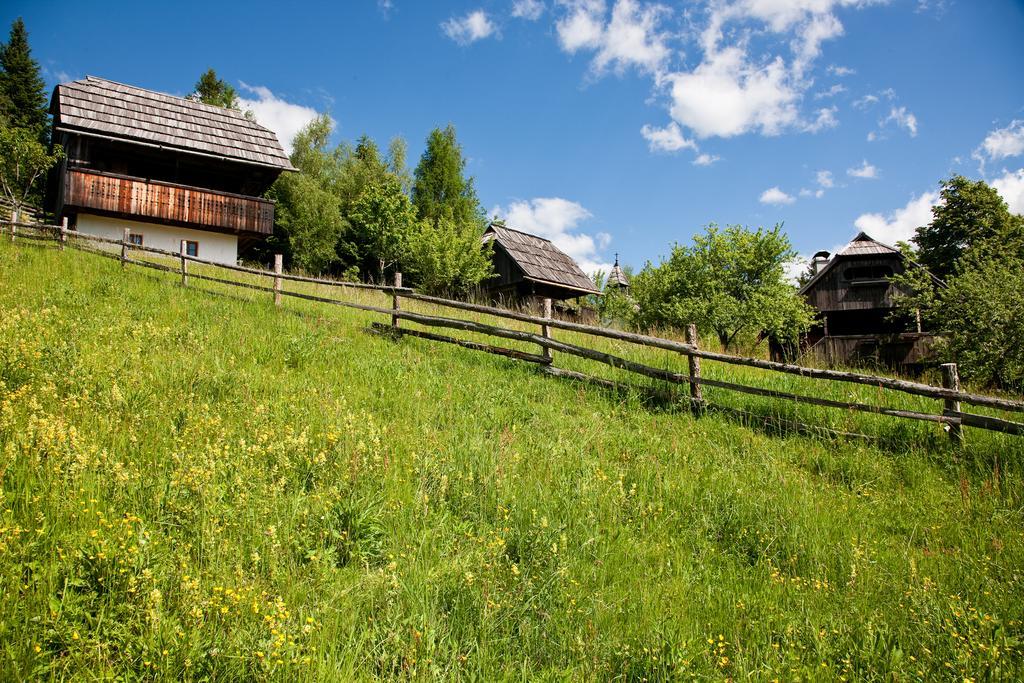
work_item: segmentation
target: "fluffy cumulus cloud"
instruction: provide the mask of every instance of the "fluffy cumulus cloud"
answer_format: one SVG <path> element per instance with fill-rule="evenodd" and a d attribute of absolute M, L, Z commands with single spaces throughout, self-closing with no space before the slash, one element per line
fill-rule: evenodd
<path fill-rule="evenodd" d="M 938 192 L 926 192 L 912 199 L 903 207 L 884 215 L 880 213 L 864 213 L 855 220 L 855 225 L 858 230 L 865 232 L 873 238 L 882 242 L 892 245 L 899 241 L 909 241 L 913 236 L 917 227 L 930 223 L 932 219 L 931 207 L 939 200 Z"/>
<path fill-rule="evenodd" d="M 477 9 L 461 17 L 452 17 L 441 24 L 441 28 L 448 37 L 460 45 L 467 45 L 496 34 L 497 27 L 483 10 Z"/>
<path fill-rule="evenodd" d="M 671 52 L 666 43 L 667 36 L 660 27 L 661 20 L 670 14 L 668 8 L 655 4 L 642 5 L 636 0 L 616 0 L 609 17 L 604 0 L 558 0 L 564 15 L 555 23 L 560 46 L 570 54 L 585 50 L 594 51 L 590 69 L 597 76 L 610 70 L 620 73 L 631 67 L 659 76 Z"/>
<path fill-rule="evenodd" d="M 699 138 L 716 137 L 726 138 L 750 132 L 775 135 L 800 120 L 797 105 L 798 93 L 789 83 L 784 62 L 780 57 L 764 65 L 751 63 L 743 50 L 736 46 L 718 51 L 692 71 L 675 73 L 665 77 L 670 86 L 671 101 L 670 112 L 674 120 L 690 128 Z"/>
<path fill-rule="evenodd" d="M 694 159 L 692 163 L 697 166 L 709 166 L 720 160 L 719 156 L 706 153 L 699 153 Z"/>
<path fill-rule="evenodd" d="M 758 200 L 763 204 L 778 206 L 791 204 L 795 202 L 795 198 L 783 191 L 779 187 L 775 186 L 764 191 Z"/>
<path fill-rule="evenodd" d="M 832 172 L 827 170 L 819 170 L 816 174 L 816 181 L 819 186 L 826 189 L 834 187 L 834 178 Z"/>
<path fill-rule="evenodd" d="M 694 142 L 685 138 L 679 125 L 673 121 L 664 128 L 657 128 L 650 125 L 644 125 L 641 129 L 641 134 L 648 142 L 651 151 L 662 152 L 675 152 L 685 148 L 697 149 Z"/>
<path fill-rule="evenodd" d="M 825 44 L 845 33 L 836 10 L 861 6 L 885 0 L 710 0 L 700 8 L 677 9 L 654 1 L 632 0 L 556 0 L 554 4 L 556 34 L 561 48 L 569 54 L 585 53 L 591 56 L 590 77 L 633 68 L 652 76 L 656 97 L 662 99 L 672 119 L 682 130 L 673 140 L 726 138 L 747 134 L 775 135 L 785 132 L 821 132 L 838 126 L 838 107 L 803 110 L 804 103 L 813 99 L 808 91 L 814 86 L 813 70 Z M 665 148 L 651 141 L 650 132 L 673 130 L 668 126 L 656 129 L 648 127 L 641 132 L 654 152 Z M 841 77 L 854 73 L 847 67 L 832 65 L 826 68 L 830 76 Z M 845 92 L 844 86 L 836 84 L 818 94 L 821 100 Z M 685 145 L 697 158 L 712 159 L 696 145 Z"/>
<path fill-rule="evenodd" d="M 1024 120 L 1014 120 L 1007 127 L 994 130 L 988 134 L 975 153 L 975 157 L 984 160 L 995 161 L 1024 154 Z"/>
<path fill-rule="evenodd" d="M 847 169 L 847 174 L 851 177 L 862 179 L 876 179 L 878 176 L 878 171 L 877 167 L 863 160 L 861 166 Z"/>
<path fill-rule="evenodd" d="M 259 124 L 273 131 L 287 152 L 290 153 L 295 135 L 319 114 L 313 108 L 289 102 L 275 95 L 270 89 L 263 86 L 252 86 L 242 82 L 240 85 L 242 92 L 250 94 L 254 97 L 239 97 L 240 109 L 252 111 L 255 119 Z"/>
<path fill-rule="evenodd" d="M 1001 176 L 991 181 L 991 185 L 997 190 L 1007 203 L 1011 212 L 1020 214 L 1024 214 L 1024 169 L 1019 169 L 1015 171 L 1007 171 Z"/>
<path fill-rule="evenodd" d="M 511 12 L 513 17 L 524 19 L 530 21 L 536 21 L 543 13 L 545 9 L 544 3 L 539 0 L 514 0 Z"/>
<path fill-rule="evenodd" d="M 609 271 L 611 266 L 601 254 L 610 244 L 611 236 L 602 232 L 593 235 L 576 230 L 580 223 L 592 217 L 591 213 L 579 203 L 557 197 L 549 197 L 513 202 L 506 207 L 497 206 L 492 211 L 493 215 L 503 218 L 509 227 L 540 236 L 550 240 L 559 248 L 575 260 L 586 273 L 590 274 L 599 269 Z"/>

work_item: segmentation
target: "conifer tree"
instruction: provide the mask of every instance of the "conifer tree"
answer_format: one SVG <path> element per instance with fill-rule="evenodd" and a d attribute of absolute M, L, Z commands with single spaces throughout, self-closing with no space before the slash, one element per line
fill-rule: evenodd
<path fill-rule="evenodd" d="M 214 69 L 209 68 L 200 78 L 195 87 L 194 97 L 203 103 L 230 109 L 239 109 L 237 92 L 228 82 L 218 77 Z"/>
<path fill-rule="evenodd" d="M 484 218 L 484 213 L 476 194 L 472 179 L 464 176 L 465 164 L 461 147 L 457 141 L 454 127 L 450 124 L 444 129 L 436 128 L 428 135 L 427 146 L 415 171 L 412 198 L 418 217 L 435 223 L 442 217 L 448 217 L 461 227 L 482 233 Z"/>
<path fill-rule="evenodd" d="M 12 24 L 8 41 L 0 46 L 0 117 L 9 127 L 29 130 L 43 144 L 49 141 L 48 118 L 48 100 L 45 83 L 41 76 L 39 64 L 32 58 L 26 29 L 22 19 L 18 18 Z"/>

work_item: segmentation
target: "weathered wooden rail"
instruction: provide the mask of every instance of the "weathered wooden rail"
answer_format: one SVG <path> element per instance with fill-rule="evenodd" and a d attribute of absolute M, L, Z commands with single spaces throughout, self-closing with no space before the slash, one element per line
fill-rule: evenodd
<path fill-rule="evenodd" d="M 690 404 L 700 411 L 706 405 L 702 390 L 705 386 L 795 403 L 936 423 L 946 426 L 954 442 L 962 442 L 964 426 L 1024 436 L 1024 423 L 961 410 L 961 403 L 1012 412 L 1024 412 L 1024 401 L 961 391 L 954 363 L 943 366 L 945 386 L 941 387 L 906 380 L 838 370 L 806 367 L 700 349 L 694 326 L 688 328 L 685 342 L 555 319 L 547 302 L 542 316 L 422 294 L 401 285 L 401 274 L 396 274 L 394 286 L 384 286 L 283 273 L 279 257 L 273 270 L 219 263 L 186 255 L 184 241 L 178 253 L 129 243 L 127 232 L 120 241 L 69 231 L 66 225 L 45 225 L 10 221 L 0 225 L 12 240 L 55 241 L 61 249 L 67 246 L 119 260 L 123 266 L 134 265 L 180 274 L 184 286 L 192 279 L 270 293 L 278 306 L 287 297 L 356 309 L 382 315 L 391 323 L 373 323 L 370 329 L 381 334 L 415 337 L 537 364 L 550 374 L 619 387 L 618 383 L 553 366 L 555 351 L 593 361 L 669 384 L 690 386 Z M 806 395 L 709 378 L 701 373 L 701 359 L 813 379 L 856 384 L 943 401 L 943 410 L 933 413 Z M 553 337 L 552 330 L 560 330 L 674 352 L 688 358 L 688 372 L 673 372 Z M 390 308 L 284 289 L 283 282 L 295 282 L 344 289 L 374 290 L 393 297 Z M 402 309 L 402 299 L 539 326 L 539 334 L 461 318 L 433 315 Z M 456 330 L 539 346 L 540 354 L 400 326 L 400 320 L 426 327 Z M 189 270 L 189 263 L 267 279 L 269 287 Z M 158 263 L 128 256 L 135 251 L 173 259 L 177 264 Z"/>

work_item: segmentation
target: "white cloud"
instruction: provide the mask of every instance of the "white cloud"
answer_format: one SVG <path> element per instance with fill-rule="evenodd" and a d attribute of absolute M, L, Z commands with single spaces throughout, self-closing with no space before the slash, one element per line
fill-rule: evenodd
<path fill-rule="evenodd" d="M 987 156 L 988 160 L 992 161 L 1020 155 L 1024 152 L 1024 120 L 1014 120 L 1004 128 L 994 130 L 987 135 L 976 154 L 978 157 L 982 151 Z"/>
<path fill-rule="evenodd" d="M 1024 214 L 1024 169 L 1019 169 L 1015 171 L 1004 171 L 1004 175 L 991 181 L 991 186 L 997 190 L 1007 203 L 1011 212 L 1019 214 Z"/>
<path fill-rule="evenodd" d="M 885 243 L 892 245 L 899 241 L 909 241 L 914 235 L 916 228 L 930 223 L 932 219 L 931 207 L 939 200 L 938 192 L 926 192 L 910 200 L 905 206 L 886 215 L 878 213 L 869 213 L 860 215 L 855 221 L 856 228 L 867 233 L 873 238 Z"/>
<path fill-rule="evenodd" d="M 768 135 L 775 135 L 798 121 L 797 93 L 789 84 L 784 61 L 780 57 L 761 67 L 750 63 L 741 48 L 731 47 L 717 52 L 712 58 L 699 65 L 694 71 L 671 74 L 665 78 L 671 85 L 671 114 L 676 121 L 690 128 L 700 137 L 730 137 L 749 132 L 758 132 Z"/>
<path fill-rule="evenodd" d="M 378 0 L 377 5 L 379 10 L 383 15 L 385 19 L 391 18 L 389 17 L 394 8 L 392 0 Z"/>
<path fill-rule="evenodd" d="M 764 191 L 758 200 L 763 204 L 775 205 L 778 206 L 791 204 L 795 202 L 795 198 L 781 190 L 779 187 L 775 186 Z"/>
<path fill-rule="evenodd" d="M 745 134 L 776 135 L 787 131 L 816 132 L 837 126 L 837 107 L 801 111 L 815 80 L 810 74 L 826 42 L 843 35 L 844 29 L 835 10 L 881 3 L 887 0 L 707 0 L 699 10 L 688 8 L 676 10 L 653 1 L 629 0 L 555 0 L 556 32 L 560 46 L 567 53 L 592 52 L 590 76 L 600 76 L 610 69 L 620 73 L 630 67 L 652 75 L 656 96 L 665 98 L 672 119 L 682 127 L 681 138 L 731 137 Z M 839 78 L 854 73 L 849 67 L 832 65 L 825 70 Z M 847 89 L 838 84 L 818 94 L 818 99 L 834 97 Z M 695 42 L 698 54 L 685 54 L 677 43 Z M 688 65 L 680 68 L 678 57 L 686 57 Z"/>
<path fill-rule="evenodd" d="M 276 134 L 286 152 L 290 153 L 295 135 L 319 114 L 315 109 L 285 101 L 263 86 L 251 86 L 241 81 L 241 90 L 255 95 L 255 99 L 239 97 L 240 109 L 252 111 L 256 121 Z"/>
<path fill-rule="evenodd" d="M 876 179 L 878 176 L 878 168 L 870 164 L 864 159 L 860 167 L 851 168 L 847 169 L 847 175 L 857 178 L 864 179 Z"/>
<path fill-rule="evenodd" d="M 817 116 L 814 121 L 805 123 L 803 129 L 808 132 L 815 133 L 836 127 L 839 123 L 835 115 L 839 108 L 834 106 L 832 107 L 822 108 L 817 111 Z"/>
<path fill-rule="evenodd" d="M 827 90 L 819 92 L 814 94 L 814 99 L 824 99 L 833 97 L 846 91 L 846 87 L 841 84 L 836 84 Z"/>
<path fill-rule="evenodd" d="M 879 97 L 872 94 L 867 94 L 853 102 L 853 106 L 860 109 L 865 109 L 879 101 Z"/>
<path fill-rule="evenodd" d="M 496 206 L 491 213 L 504 219 L 509 227 L 549 239 L 559 248 L 575 260 L 586 273 L 591 274 L 597 269 L 610 270 L 610 264 L 603 261 L 599 252 L 607 248 L 611 241 L 611 235 L 603 232 L 592 235 L 576 231 L 581 222 L 592 217 L 591 213 L 579 203 L 555 197 L 513 202 L 506 207 Z"/>
<path fill-rule="evenodd" d="M 834 180 L 832 172 L 827 170 L 819 170 L 816 174 L 816 183 L 822 188 L 832 188 L 834 185 Z"/>
<path fill-rule="evenodd" d="M 657 128 L 645 124 L 641 129 L 641 135 L 648 141 L 650 150 L 654 152 L 674 152 L 687 148 L 696 150 L 696 144 L 691 140 L 685 138 L 678 124 L 673 121 L 664 128 Z"/>
<path fill-rule="evenodd" d="M 512 17 L 521 18 L 530 21 L 534 21 L 540 18 L 545 9 L 544 3 L 539 0 L 516 0 L 513 2 L 512 13 Z"/>
<path fill-rule="evenodd" d="M 893 122 L 899 127 L 907 130 L 912 138 L 917 135 L 917 120 L 914 114 L 908 111 L 905 106 L 900 107 L 892 107 L 889 116 L 881 123 L 884 125 Z"/>
<path fill-rule="evenodd" d="M 719 156 L 706 153 L 701 153 L 692 161 L 693 165 L 702 166 L 709 166 L 720 160 Z"/>
<path fill-rule="evenodd" d="M 642 6 L 635 0 L 617 0 L 606 23 L 607 10 L 603 0 L 560 0 L 559 4 L 568 10 L 566 15 L 555 24 L 562 49 L 572 54 L 584 48 L 597 51 L 591 63 L 592 73 L 599 75 L 610 69 L 622 74 L 630 66 L 658 76 L 661 72 L 663 64 L 670 54 L 665 35 L 658 28 L 659 21 L 671 11 L 658 4 Z"/>
<path fill-rule="evenodd" d="M 441 28 L 448 37 L 460 45 L 467 45 L 495 34 L 498 29 L 483 10 L 477 9 L 460 18 L 452 17 L 441 24 Z"/>

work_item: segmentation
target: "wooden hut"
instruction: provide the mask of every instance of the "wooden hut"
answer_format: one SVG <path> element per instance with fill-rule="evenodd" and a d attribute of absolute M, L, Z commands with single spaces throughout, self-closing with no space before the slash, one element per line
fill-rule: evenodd
<path fill-rule="evenodd" d="M 830 258 L 827 252 L 818 252 L 812 262 L 812 276 L 798 291 L 818 313 L 818 322 L 801 341 L 801 355 L 810 355 L 830 364 L 851 365 L 883 365 L 891 367 L 912 369 L 931 359 L 934 336 L 921 330 L 919 316 L 899 315 L 894 317 L 895 299 L 900 291 L 890 278 L 905 271 L 904 256 L 897 248 L 879 242 L 862 232 Z M 786 355 L 780 347 L 773 345 L 772 354 L 778 358 Z"/>
<path fill-rule="evenodd" d="M 550 240 L 510 228 L 496 220 L 484 231 L 483 242 L 493 244 L 493 258 L 496 275 L 482 285 L 493 300 L 539 309 L 539 302 L 546 297 L 562 304 L 555 306 L 564 316 L 586 318 L 579 301 L 581 297 L 600 294 L 594 284 L 573 259 L 556 247 Z M 567 304 L 571 300 L 576 300 L 576 305 Z"/>
<path fill-rule="evenodd" d="M 58 217 L 67 217 L 71 228 L 89 234 L 121 240 L 127 227 L 132 242 L 176 252 L 184 239 L 189 254 L 218 262 L 235 263 L 240 242 L 262 239 L 273 232 L 274 204 L 260 197 L 282 172 L 294 170 L 275 134 L 236 111 L 90 76 L 55 88 L 51 103 L 54 142 L 61 144 L 68 155 L 51 175 L 46 207 Z"/>

